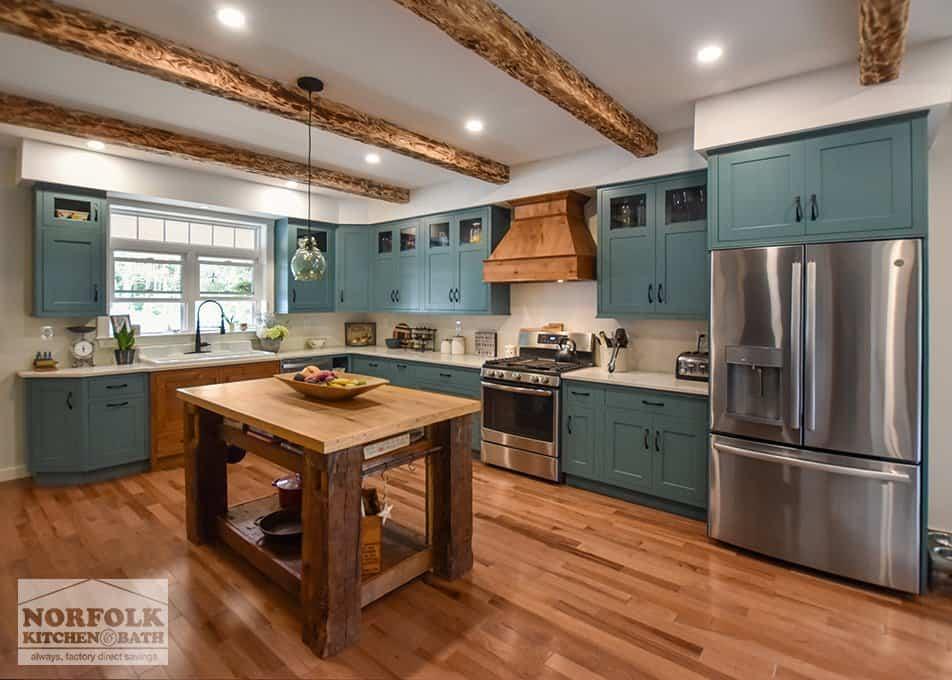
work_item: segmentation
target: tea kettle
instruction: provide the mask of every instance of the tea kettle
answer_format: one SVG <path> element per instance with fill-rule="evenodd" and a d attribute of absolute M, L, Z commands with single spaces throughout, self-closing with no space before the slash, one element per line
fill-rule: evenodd
<path fill-rule="evenodd" d="M 561 337 L 559 344 L 559 349 L 555 359 L 557 362 L 572 363 L 576 363 L 578 359 L 576 351 L 577 347 L 576 342 L 570 338 L 566 337 Z"/>

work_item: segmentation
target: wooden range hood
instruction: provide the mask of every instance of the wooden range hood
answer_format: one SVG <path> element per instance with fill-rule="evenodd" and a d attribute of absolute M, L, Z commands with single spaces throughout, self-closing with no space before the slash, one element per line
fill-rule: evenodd
<path fill-rule="evenodd" d="M 488 259 L 484 260 L 483 277 L 485 282 L 501 283 L 567 281 L 592 280 L 596 278 L 596 246 L 585 221 L 583 207 L 589 198 L 577 192 L 567 191 L 530 197 L 509 201 L 515 210 L 510 228 Z"/>

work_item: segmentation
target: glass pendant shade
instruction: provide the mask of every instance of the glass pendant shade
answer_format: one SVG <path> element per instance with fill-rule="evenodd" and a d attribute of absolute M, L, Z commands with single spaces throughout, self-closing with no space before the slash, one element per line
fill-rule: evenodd
<path fill-rule="evenodd" d="M 290 266 L 295 281 L 315 281 L 324 279 L 326 271 L 326 259 L 318 247 L 315 238 L 309 234 L 302 246 L 298 247 L 291 260 Z"/>

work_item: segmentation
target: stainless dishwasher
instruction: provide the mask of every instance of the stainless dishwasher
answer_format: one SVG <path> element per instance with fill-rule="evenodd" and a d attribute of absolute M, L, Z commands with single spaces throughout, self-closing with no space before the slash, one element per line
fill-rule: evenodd
<path fill-rule="evenodd" d="M 347 371 L 348 367 L 348 361 L 347 357 L 337 356 L 319 356 L 303 357 L 284 359 L 280 361 L 280 373 L 297 372 L 309 365 L 313 365 L 323 370 L 331 370 L 338 369 Z"/>

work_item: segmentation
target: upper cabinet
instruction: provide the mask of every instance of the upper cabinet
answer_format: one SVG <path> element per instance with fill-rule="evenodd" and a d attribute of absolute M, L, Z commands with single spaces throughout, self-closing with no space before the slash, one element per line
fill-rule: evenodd
<path fill-rule="evenodd" d="M 275 223 L 275 239 L 274 244 L 275 259 L 274 268 L 275 312 L 280 313 L 311 312 L 330 312 L 335 310 L 335 259 L 334 254 L 335 226 L 327 223 L 312 221 L 310 231 L 317 241 L 317 245 L 326 258 L 327 266 L 324 278 L 318 281 L 295 281 L 290 269 L 290 261 L 299 245 L 303 245 L 309 231 L 307 223 L 302 220 L 279 219 Z"/>
<path fill-rule="evenodd" d="M 463 312 L 469 314 L 509 314 L 509 289 L 507 284 L 490 284 L 483 281 L 482 272 L 483 262 L 508 229 L 510 219 L 508 210 L 489 206 L 423 218 L 422 225 L 424 244 L 424 269 L 422 310 L 430 312 Z"/>
<path fill-rule="evenodd" d="M 405 221 L 377 226 L 372 229 L 371 259 L 373 286 L 373 296 L 371 308 L 376 311 L 416 311 L 420 309 L 420 291 L 423 270 L 422 263 L 421 220 L 414 219 Z"/>
<path fill-rule="evenodd" d="M 35 191 L 34 248 L 34 292 L 33 315 L 49 317 L 87 317 L 106 314 L 106 264 L 107 214 L 105 197 L 101 193 L 69 188 L 38 186 Z"/>
<path fill-rule="evenodd" d="M 599 237 L 598 264 L 598 297 L 599 315 L 608 316 L 617 314 L 680 318 L 705 318 L 707 314 L 707 262 L 706 245 L 707 181 L 703 171 L 678 176 L 600 189 L 598 193 Z"/>
<path fill-rule="evenodd" d="M 336 245 L 335 260 L 335 307 L 337 311 L 366 311 L 370 304 L 371 293 L 367 268 L 367 253 L 370 242 L 370 230 L 364 226 L 349 226 L 338 228 L 335 234 Z"/>
<path fill-rule="evenodd" d="M 718 248 L 874 238 L 926 236 L 926 122 L 924 114 L 916 115 L 748 148 L 712 154 L 708 163 L 712 195 L 710 246 Z"/>

